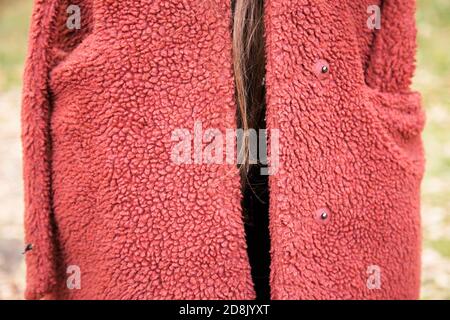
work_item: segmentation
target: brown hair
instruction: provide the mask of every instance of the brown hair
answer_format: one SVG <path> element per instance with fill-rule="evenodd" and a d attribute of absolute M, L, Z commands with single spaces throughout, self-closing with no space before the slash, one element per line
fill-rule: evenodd
<path fill-rule="evenodd" d="M 264 43 L 263 0 L 235 0 L 233 3 L 233 37 L 232 41 L 233 53 L 233 63 L 235 83 L 235 93 L 238 110 L 237 115 L 238 127 L 243 129 L 245 133 L 249 129 L 259 129 L 264 118 L 264 89 L 263 85 L 265 69 Z M 249 155 L 248 136 L 244 134 L 241 150 L 238 150 L 244 160 L 240 167 L 242 177 L 246 178 L 249 168 Z"/>

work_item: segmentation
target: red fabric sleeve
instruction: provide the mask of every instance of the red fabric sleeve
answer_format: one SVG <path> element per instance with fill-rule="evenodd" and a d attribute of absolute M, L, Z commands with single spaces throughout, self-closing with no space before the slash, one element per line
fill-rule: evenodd
<path fill-rule="evenodd" d="M 410 86 L 415 69 L 416 37 L 416 25 L 415 20 L 416 0 L 383 0 L 381 10 L 381 28 L 376 31 L 375 37 L 371 52 L 370 61 L 366 75 L 366 82 L 370 87 L 383 92 L 397 92 L 399 93 L 408 91 Z"/>
<path fill-rule="evenodd" d="M 25 240 L 30 249 L 26 253 L 27 276 L 26 299 L 39 299 L 49 292 L 56 283 L 54 233 L 52 218 L 51 191 L 51 148 L 49 123 L 50 117 L 50 108 L 48 84 L 48 76 L 52 62 L 50 58 L 50 42 L 52 26 L 55 20 L 58 0 L 36 0 L 34 4 L 29 40 L 29 45 L 24 74 L 21 121 L 22 127 L 23 164 L 25 201 Z"/>

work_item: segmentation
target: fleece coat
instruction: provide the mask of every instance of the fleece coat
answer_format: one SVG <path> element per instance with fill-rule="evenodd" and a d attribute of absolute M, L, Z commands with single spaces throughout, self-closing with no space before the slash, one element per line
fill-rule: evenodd
<path fill-rule="evenodd" d="M 171 161 L 172 133 L 177 128 L 193 129 L 195 123 L 222 131 L 237 128 L 231 43 L 232 1 L 178 0 L 155 1 L 119 0 L 35 0 L 24 81 L 22 118 L 24 167 L 26 244 L 33 246 L 26 252 L 27 276 L 26 299 L 253 299 L 255 295 L 247 252 L 241 205 L 240 177 L 236 164 L 178 164 Z M 279 169 L 270 178 L 270 286 L 272 299 L 418 299 L 420 271 L 420 241 L 419 190 L 425 164 L 420 136 L 425 121 L 419 94 L 409 90 L 415 62 L 415 4 L 413 0 L 265 0 L 264 11 L 266 64 L 266 128 L 279 130 Z M 81 29 L 67 28 L 67 19 L 76 11 L 67 11 L 68 5 L 78 5 L 81 13 Z M 371 4 L 381 8 L 381 29 L 367 27 Z"/>

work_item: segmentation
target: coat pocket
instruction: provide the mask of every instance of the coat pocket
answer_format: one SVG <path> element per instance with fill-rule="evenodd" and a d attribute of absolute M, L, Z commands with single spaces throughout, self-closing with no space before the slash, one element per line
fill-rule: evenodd
<path fill-rule="evenodd" d="M 67 52 L 59 51 L 59 62 L 51 71 L 49 75 L 51 89 L 53 94 L 56 94 L 70 87 L 70 85 L 77 85 L 81 84 L 85 81 L 89 81 L 93 72 L 88 73 L 89 69 L 93 67 L 96 58 L 100 53 L 97 48 L 98 46 L 96 38 L 92 33 L 86 37 L 73 51 Z"/>
<path fill-rule="evenodd" d="M 424 155 L 421 134 L 425 125 L 425 114 L 421 104 L 421 95 L 417 92 L 411 91 L 398 93 L 382 92 L 366 86 L 363 89 L 363 100 L 366 105 L 366 108 L 374 119 L 374 124 L 380 133 L 381 141 L 387 148 L 389 152 L 395 156 L 403 167 L 422 177 L 424 169 Z"/>

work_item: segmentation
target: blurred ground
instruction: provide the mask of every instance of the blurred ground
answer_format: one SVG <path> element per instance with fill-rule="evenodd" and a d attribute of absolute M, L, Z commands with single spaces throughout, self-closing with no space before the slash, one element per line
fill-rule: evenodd
<path fill-rule="evenodd" d="M 450 0 L 419 1 L 418 22 L 419 38 L 418 67 L 413 87 L 422 93 L 427 115 L 427 124 L 424 134 L 424 138 L 427 154 L 427 169 L 422 189 L 423 198 L 422 203 L 423 230 L 424 240 L 422 282 L 422 299 L 450 299 L 450 118 L 450 43 L 447 38 L 450 33 Z M 32 0 L 0 0 L 0 228 L 0 299 L 19 299 L 23 298 L 24 278 L 23 244 L 22 217 L 23 212 L 22 193 L 20 129 L 20 83 L 26 46 L 27 34 Z"/>

